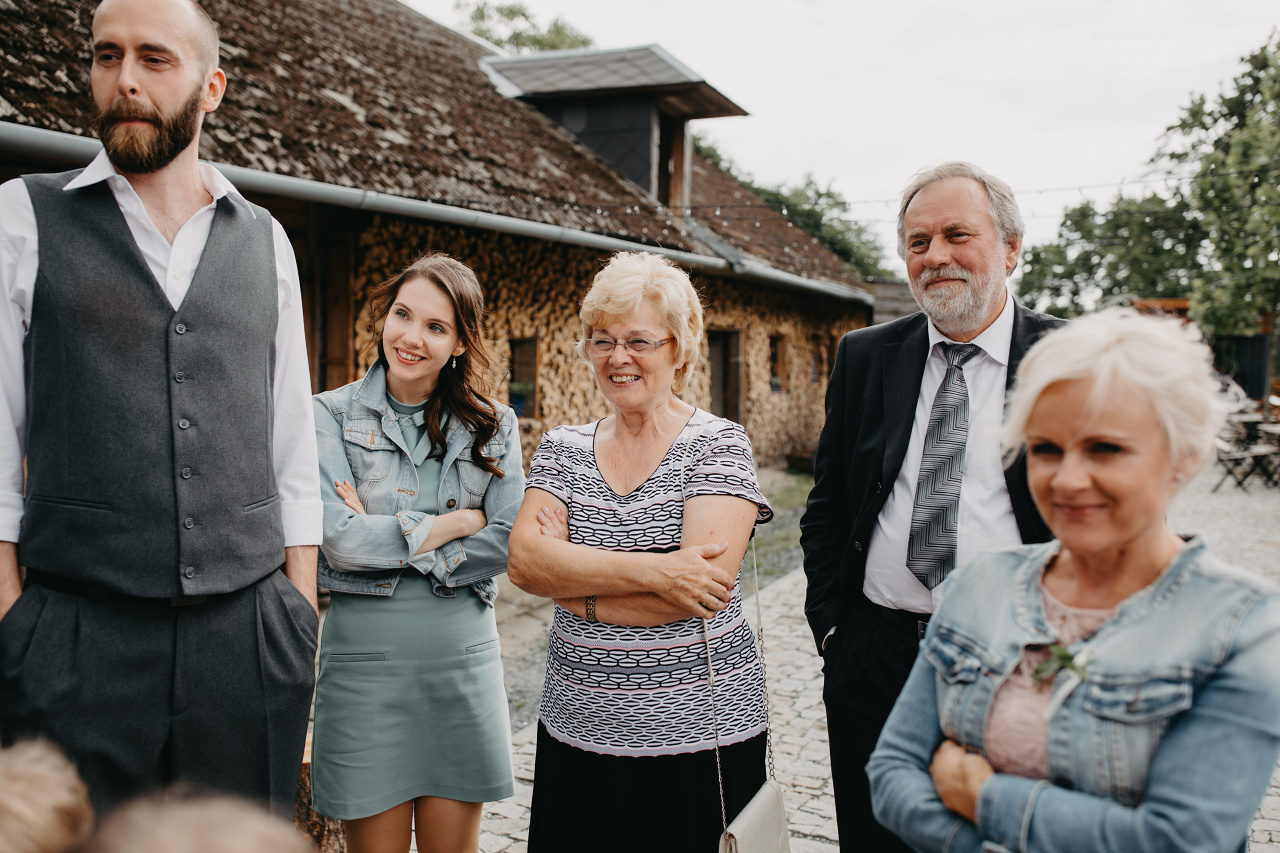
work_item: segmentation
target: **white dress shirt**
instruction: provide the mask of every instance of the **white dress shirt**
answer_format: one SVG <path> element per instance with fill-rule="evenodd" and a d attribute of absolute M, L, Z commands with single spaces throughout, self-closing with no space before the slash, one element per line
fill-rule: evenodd
<path fill-rule="evenodd" d="M 982 551 L 1019 545 L 1021 539 L 1006 485 L 998 435 L 1002 424 L 1014 312 L 1013 296 L 1006 294 L 1005 306 L 996 320 L 971 342 L 982 348 L 963 367 L 969 399 L 969 421 L 959 507 L 956 568 L 963 566 Z M 907 452 L 891 492 L 878 517 L 869 543 L 863 592 L 873 602 L 888 608 L 931 614 L 940 598 L 942 585 L 928 590 L 907 567 L 908 543 L 925 436 L 932 407 L 948 366 L 940 343 L 956 343 L 928 323 L 930 348 L 918 397 Z"/>
<path fill-rule="evenodd" d="M 272 219 L 279 311 L 274 379 L 274 468 L 280 495 L 285 546 L 320 544 L 322 538 L 323 504 L 320 495 L 317 452 L 299 281 L 293 249 L 281 225 Z M 0 541 L 17 542 L 23 513 L 23 467 L 27 418 L 24 385 L 23 346 L 39 263 L 37 226 L 33 206 L 23 180 L 15 179 L 0 185 Z M 252 211 L 245 199 L 222 174 L 205 162 L 200 164 L 200 178 L 214 201 L 198 211 L 181 227 L 171 246 L 151 220 L 139 196 L 103 152 L 64 189 L 70 190 L 106 181 L 147 264 L 176 310 L 181 305 L 193 278 L 213 223 L 217 201 L 225 196 Z"/>

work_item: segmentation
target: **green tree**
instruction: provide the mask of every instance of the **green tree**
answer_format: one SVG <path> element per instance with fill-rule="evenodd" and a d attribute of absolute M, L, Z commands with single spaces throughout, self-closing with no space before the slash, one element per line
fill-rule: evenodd
<path fill-rule="evenodd" d="M 1176 194 L 1169 200 L 1153 192 L 1141 198 L 1117 197 L 1109 210 L 1099 211 L 1089 200 L 1065 212 L 1056 241 L 1024 249 L 1018 292 L 1023 300 L 1057 316 L 1072 317 L 1101 306 L 1126 302 L 1134 298 L 1189 297 L 1204 272 L 1204 255 L 1207 235 L 1201 221 L 1187 200 Z"/>
<path fill-rule="evenodd" d="M 797 227 L 814 237 L 848 266 L 857 275 L 889 278 L 893 274 L 885 268 L 886 252 L 873 233 L 863 223 L 847 218 L 850 207 L 846 199 L 830 185 L 821 186 L 810 173 L 800 184 L 771 186 L 757 183 L 703 137 L 694 136 L 696 151 L 721 169 L 782 214 Z"/>
<path fill-rule="evenodd" d="M 1243 59 L 1244 68 L 1229 87 L 1212 103 L 1202 95 L 1193 99 L 1178 123 L 1170 127 L 1157 158 L 1165 160 L 1174 174 L 1190 174 L 1188 195 L 1203 221 L 1211 247 L 1207 270 L 1193 289 L 1191 313 L 1208 332 L 1219 334 L 1255 334 L 1261 327 L 1264 314 L 1275 316 L 1280 304 L 1280 70 L 1280 32 L 1273 32 L 1267 44 Z M 1273 355 L 1280 359 L 1273 344 Z"/>
<path fill-rule="evenodd" d="M 850 208 L 846 199 L 830 185 L 820 186 L 810 173 L 802 183 L 790 186 L 782 185 L 775 187 L 752 185 L 753 191 L 785 216 L 795 225 L 816 238 L 834 254 L 862 275 L 889 277 L 893 275 L 884 268 L 885 255 L 883 249 L 875 237 L 864 224 L 847 218 Z"/>
<path fill-rule="evenodd" d="M 1100 217 L 1092 202 L 1087 201 L 1065 212 L 1056 241 L 1024 249 L 1018 291 L 1022 301 L 1055 316 L 1070 318 L 1085 312 L 1100 299 L 1103 288 L 1100 277 L 1103 260 L 1098 243 L 1098 222 Z"/>
<path fill-rule="evenodd" d="M 594 41 L 561 18 L 555 18 L 544 28 L 540 27 L 527 7 L 522 3 L 494 3 L 483 0 L 459 0 L 454 7 L 464 14 L 471 32 L 487 41 L 516 53 L 523 53 L 593 47 Z"/>

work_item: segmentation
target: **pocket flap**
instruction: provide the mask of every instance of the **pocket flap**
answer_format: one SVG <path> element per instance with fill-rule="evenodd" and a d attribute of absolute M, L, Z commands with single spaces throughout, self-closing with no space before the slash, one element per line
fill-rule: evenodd
<path fill-rule="evenodd" d="M 396 446 L 383 432 L 379 420 L 372 418 L 358 418 L 349 420 L 345 423 L 343 433 L 344 441 L 371 450 L 396 450 Z"/>
<path fill-rule="evenodd" d="M 501 460 L 507 454 L 507 446 L 499 436 L 494 436 L 482 446 L 482 455 L 494 460 Z M 461 461 L 472 463 L 472 450 L 475 443 L 470 439 L 461 447 L 457 458 Z"/>
<path fill-rule="evenodd" d="M 1193 687 L 1189 676 L 1167 675 L 1120 681 L 1086 681 L 1084 708 L 1094 716 L 1128 723 L 1143 723 L 1174 715 L 1190 708 L 1193 701 Z"/>
<path fill-rule="evenodd" d="M 975 681 L 984 668 L 984 661 L 967 647 L 946 636 L 940 631 L 929 639 L 923 653 L 938 674 L 949 684 Z"/>
<path fill-rule="evenodd" d="M 470 655 L 477 654 L 498 647 L 500 641 L 497 637 L 496 638 L 469 646 L 464 649 L 464 655 Z"/>

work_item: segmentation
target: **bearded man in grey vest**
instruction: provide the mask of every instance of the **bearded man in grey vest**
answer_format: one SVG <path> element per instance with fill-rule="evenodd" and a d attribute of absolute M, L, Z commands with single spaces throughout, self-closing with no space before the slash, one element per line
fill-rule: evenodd
<path fill-rule="evenodd" d="M 0 740 L 45 735 L 69 752 L 100 811 L 136 794 L 179 781 L 250 797 L 290 814 L 304 747 L 317 629 L 315 569 L 322 513 L 298 277 L 293 252 L 281 226 L 196 155 L 203 116 L 218 107 L 227 83 L 218 63 L 217 27 L 192 0 L 105 0 L 94 13 L 91 82 L 104 152 L 85 169 L 57 175 L 30 175 L 0 186 Z"/>

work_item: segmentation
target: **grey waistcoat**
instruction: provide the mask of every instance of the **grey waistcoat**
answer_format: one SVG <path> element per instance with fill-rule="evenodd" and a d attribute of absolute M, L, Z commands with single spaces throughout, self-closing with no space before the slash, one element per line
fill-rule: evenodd
<path fill-rule="evenodd" d="M 264 209 L 249 210 L 225 197 L 219 200 L 209 237 L 187 295 L 176 312 L 149 269 L 106 182 L 70 191 L 61 189 L 80 172 L 25 177 L 39 229 L 39 267 L 24 347 L 27 412 L 27 487 L 18 553 L 20 564 L 139 597 L 169 597 L 220 593 L 248 587 L 284 561 L 282 518 L 273 465 L 273 382 L 278 306 L 271 217 Z"/>

